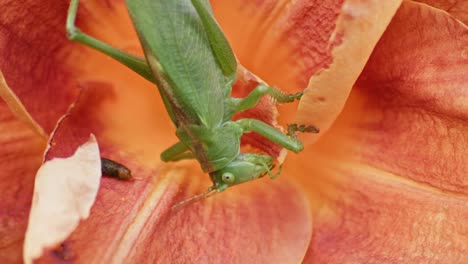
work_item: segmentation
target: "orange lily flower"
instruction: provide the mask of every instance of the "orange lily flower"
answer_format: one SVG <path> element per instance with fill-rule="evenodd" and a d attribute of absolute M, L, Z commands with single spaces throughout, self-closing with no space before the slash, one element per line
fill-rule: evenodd
<path fill-rule="evenodd" d="M 159 153 L 176 141 L 173 127 L 154 85 L 104 55 L 66 39 L 64 26 L 69 1 L 49 0 L 0 2 L 0 69 L 5 79 L 0 81 L 0 94 L 8 104 L 0 103 L 0 194 L 0 263 L 21 263 L 30 207 L 43 197 L 34 193 L 36 173 L 45 161 L 72 156 L 94 133 L 102 156 L 121 162 L 130 168 L 136 179 L 128 182 L 103 177 L 90 215 L 68 236 L 43 252 L 37 263 L 73 262 L 78 263 L 423 263 L 431 262 L 468 263 L 468 27 L 468 5 L 459 1 L 380 1 L 374 0 L 312 1 L 267 0 L 263 1 L 211 0 L 213 9 L 242 66 L 268 83 L 289 92 L 308 89 L 298 106 L 279 106 L 279 123 L 292 122 L 313 124 L 321 129 L 320 135 L 300 135 L 307 147 L 301 154 L 288 156 L 281 176 L 276 180 L 262 179 L 241 185 L 177 211 L 170 210 L 173 205 L 210 187 L 210 181 L 193 160 L 166 164 L 159 161 Z M 77 24 L 89 34 L 130 52 L 142 54 L 123 1 L 89 1 L 82 1 Z M 278 118 L 272 104 L 267 100 L 247 114 L 275 123 Z M 259 81 L 242 69 L 234 93 L 241 95 Z M 278 150 L 259 137 L 248 135 L 242 141 L 264 151 L 278 155 Z M 48 175 L 59 182 L 63 174 Z"/>

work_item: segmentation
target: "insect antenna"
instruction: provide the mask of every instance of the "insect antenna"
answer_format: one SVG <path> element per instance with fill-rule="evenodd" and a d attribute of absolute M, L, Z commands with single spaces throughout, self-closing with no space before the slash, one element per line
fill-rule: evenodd
<path fill-rule="evenodd" d="M 175 212 L 190 204 L 192 204 L 203 199 L 205 199 L 210 197 L 219 192 L 212 186 L 208 190 L 204 192 L 193 196 L 180 202 L 179 202 L 173 206 L 172 206 L 171 210 Z"/>

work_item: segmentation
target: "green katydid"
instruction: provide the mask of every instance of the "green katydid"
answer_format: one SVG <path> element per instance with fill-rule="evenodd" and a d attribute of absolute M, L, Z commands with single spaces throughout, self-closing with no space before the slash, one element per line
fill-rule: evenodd
<path fill-rule="evenodd" d="M 261 83 L 244 98 L 231 97 L 232 85 L 236 79 L 237 61 L 226 38 L 215 20 L 208 0 L 127 0 L 126 4 L 145 54 L 144 58 L 124 52 L 83 33 L 74 25 L 78 7 L 78 0 L 71 0 L 66 27 L 69 38 L 109 55 L 148 80 L 156 84 L 169 115 L 176 127 L 176 134 L 180 141 L 161 153 L 161 159 L 166 162 L 194 158 L 198 160 L 204 172 L 209 173 L 213 185 L 203 196 L 222 191 L 231 186 L 256 179 L 268 174 L 272 178 L 278 175 L 271 172 L 273 168 L 273 157 L 268 155 L 240 152 L 240 138 L 245 133 L 254 132 L 287 149 L 297 153 L 303 149 L 303 144 L 295 137 L 295 132 L 319 132 L 314 126 L 289 125 L 287 135 L 264 122 L 254 119 L 232 120 L 234 114 L 254 107 L 264 95 L 269 95 L 279 103 L 291 102 L 300 99 L 303 93 L 291 94 L 283 94 L 278 90 Z"/>

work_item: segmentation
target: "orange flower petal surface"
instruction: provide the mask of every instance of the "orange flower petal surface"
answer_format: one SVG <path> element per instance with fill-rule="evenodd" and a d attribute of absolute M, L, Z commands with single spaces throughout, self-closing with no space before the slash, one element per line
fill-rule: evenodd
<path fill-rule="evenodd" d="M 77 94 L 77 87 L 71 82 L 73 63 L 70 57 L 70 46 L 65 34 L 65 30 L 63 22 L 66 16 L 68 3 L 64 1 L 43 1 L 39 4 L 35 1 L 7 1 L 0 2 L 0 9 L 3 13 L 0 17 L 0 67 L 8 84 L 12 90 L 21 101 L 34 120 L 41 126 L 47 134 L 51 132 L 57 120 L 66 110 Z"/>
<path fill-rule="evenodd" d="M 466 25 L 467 23 L 468 25 L 468 2 L 466 1 L 452 0 L 418 0 L 415 2 L 419 2 L 427 4 L 439 9 L 443 10 L 447 12 L 454 17 L 458 19 Z"/>
<path fill-rule="evenodd" d="M 468 154 L 467 150 L 468 90 L 468 58 L 464 52 L 468 44 L 468 28 L 445 12 L 418 3 L 404 2 L 376 47 L 354 89 L 343 113 L 329 132 L 317 142 L 314 149 L 307 152 L 304 159 L 288 167 L 310 172 L 301 179 L 308 186 L 315 211 L 313 238 L 305 263 L 356 263 L 367 262 L 390 263 L 401 262 L 418 263 L 425 262 L 464 263 L 468 260 L 467 189 Z"/>
<path fill-rule="evenodd" d="M 92 210 L 90 218 L 81 225 L 61 247 L 45 256 L 39 263 L 47 263 L 53 260 L 72 260 L 77 263 L 90 263 L 115 262 L 138 263 L 144 262 L 161 263 L 220 262 L 224 261 L 233 262 L 251 263 L 280 261 L 284 263 L 296 263 L 301 260 L 308 245 L 311 233 L 310 218 L 307 201 L 294 186 L 290 185 L 286 179 L 274 181 L 266 179 L 250 185 L 246 184 L 217 195 L 201 202 L 186 205 L 176 211 L 171 210 L 172 205 L 204 190 L 208 183 L 203 175 L 194 174 L 192 169 L 178 165 L 170 165 L 157 172 L 134 170 L 134 175 L 158 175 L 151 178 L 129 182 L 117 182 L 112 179 L 103 179 L 96 203 Z"/>
<path fill-rule="evenodd" d="M 20 263 L 22 260 L 22 254 L 23 240 L 26 229 L 29 210 L 31 203 L 33 190 L 34 176 L 41 163 L 43 151 L 46 143 L 42 137 L 35 133 L 25 124 L 19 121 L 10 111 L 4 102 L 0 102 L 0 144 L 2 147 L 0 149 L 0 166 L 1 170 L 0 175 L 0 191 L 2 199 L 0 201 L 0 263 Z"/>
<path fill-rule="evenodd" d="M 399 175 L 403 175 L 418 182 L 425 183 L 444 190 L 468 194 L 468 179 L 466 174 L 468 170 L 466 142 L 468 133 L 465 122 L 468 116 L 468 57 L 466 52 L 468 45 L 468 28 L 449 16 L 444 12 L 419 4 L 406 4 L 392 22 L 391 27 L 385 34 L 376 48 L 364 72 L 357 83 L 357 92 L 365 93 L 368 98 L 362 103 L 367 115 L 360 116 L 353 127 L 360 136 L 359 143 L 368 145 L 359 151 L 359 159 Z M 360 133 L 359 129 L 363 129 L 368 133 Z M 417 26 L 408 26 L 418 21 Z"/>
<path fill-rule="evenodd" d="M 327 205 L 322 207 L 314 219 L 313 239 L 304 263 L 366 263 L 370 262 L 387 263 L 425 263 L 429 262 L 452 263 L 465 263 L 468 259 L 468 239 L 467 235 L 468 229 L 466 222 L 468 214 L 466 197 L 447 194 L 430 188 L 423 188 L 404 181 L 395 180 L 391 174 L 385 175 L 380 171 L 376 170 L 360 169 L 359 165 L 355 165 L 358 169 L 353 169 L 352 166 L 338 168 L 333 172 L 327 171 L 330 178 L 335 177 L 340 178 L 333 187 L 336 194 L 322 197 Z"/>

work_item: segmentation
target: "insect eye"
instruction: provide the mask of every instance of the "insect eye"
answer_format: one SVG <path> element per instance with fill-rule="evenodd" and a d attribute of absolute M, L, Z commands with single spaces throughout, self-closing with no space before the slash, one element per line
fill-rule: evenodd
<path fill-rule="evenodd" d="M 235 176 L 231 173 L 223 173 L 222 176 L 222 181 L 226 183 L 234 183 L 235 179 Z"/>

